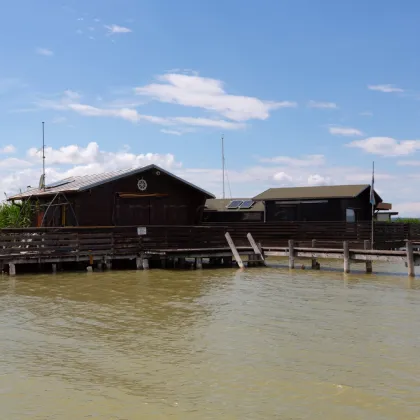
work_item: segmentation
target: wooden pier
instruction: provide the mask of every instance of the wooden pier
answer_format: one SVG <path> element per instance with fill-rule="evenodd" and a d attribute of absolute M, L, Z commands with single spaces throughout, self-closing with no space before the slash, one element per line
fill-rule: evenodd
<path fill-rule="evenodd" d="M 372 262 L 379 261 L 405 263 L 410 277 L 415 275 L 415 266 L 420 265 L 420 252 L 414 249 L 418 243 L 409 240 L 405 242 L 405 250 L 371 249 L 370 241 L 356 242 L 347 241 L 335 242 L 333 247 L 326 247 L 318 240 L 304 241 L 288 240 L 287 246 L 266 245 L 256 236 L 249 232 L 238 238 L 238 233 L 231 235 L 228 228 L 221 226 L 152 226 L 130 227 L 101 227 L 5 229 L 0 231 L 0 269 L 12 275 L 26 271 L 49 271 L 54 273 L 60 270 L 70 270 L 75 268 L 94 269 L 111 269 L 113 265 L 139 269 L 160 268 L 190 268 L 201 269 L 205 265 L 231 267 L 233 263 L 241 268 L 266 265 L 267 259 L 281 257 L 287 257 L 289 269 L 295 269 L 297 259 L 305 259 L 310 261 L 310 267 L 318 270 L 321 266 L 321 260 L 342 260 L 344 273 L 350 272 L 353 264 L 365 264 L 366 272 L 372 272 Z"/>

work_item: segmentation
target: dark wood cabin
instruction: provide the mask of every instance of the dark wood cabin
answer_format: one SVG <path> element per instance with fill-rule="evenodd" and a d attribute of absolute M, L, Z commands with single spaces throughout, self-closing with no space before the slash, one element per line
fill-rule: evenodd
<path fill-rule="evenodd" d="M 300 221 L 344 221 L 351 222 L 372 220 L 372 206 L 370 202 L 370 185 L 338 185 L 335 186 L 297 187 L 293 188 L 270 188 L 252 199 L 257 202 L 263 202 L 265 206 L 265 222 Z M 375 191 L 376 212 L 379 203 L 383 202 L 380 196 Z"/>
<path fill-rule="evenodd" d="M 236 198 L 232 199 L 207 199 L 206 202 L 203 214 L 203 223 L 213 223 L 224 222 L 228 223 L 239 222 L 264 222 L 264 204 L 261 202 L 256 202 L 249 198 Z"/>
<path fill-rule="evenodd" d="M 215 196 L 155 165 L 150 165 L 145 167 L 124 171 L 119 171 L 95 175 L 77 176 L 34 189 L 29 189 L 23 193 L 8 198 L 9 201 L 21 200 L 24 204 L 29 202 L 34 210 L 33 226 L 126 226 L 159 225 L 194 225 L 200 223 L 206 200 Z"/>

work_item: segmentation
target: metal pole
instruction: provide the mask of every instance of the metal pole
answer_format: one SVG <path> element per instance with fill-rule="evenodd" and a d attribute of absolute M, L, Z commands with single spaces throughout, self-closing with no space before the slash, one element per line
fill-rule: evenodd
<path fill-rule="evenodd" d="M 45 177 L 45 127 L 44 129 L 45 124 L 46 123 L 42 122 L 42 150 L 43 168 L 43 189 L 45 192 L 45 184 L 46 186 Z"/>
<path fill-rule="evenodd" d="M 374 247 L 374 207 L 375 207 L 374 203 L 375 199 L 374 184 L 374 161 L 372 164 L 372 186 L 371 184 L 372 192 L 372 196 L 373 198 L 371 203 L 372 209 L 371 231 L 371 248 L 373 251 Z"/>
<path fill-rule="evenodd" d="M 224 148 L 224 138 L 223 134 L 221 139 L 222 147 L 222 174 L 223 182 L 222 180 L 223 190 L 223 199 L 225 199 L 225 165 Z"/>

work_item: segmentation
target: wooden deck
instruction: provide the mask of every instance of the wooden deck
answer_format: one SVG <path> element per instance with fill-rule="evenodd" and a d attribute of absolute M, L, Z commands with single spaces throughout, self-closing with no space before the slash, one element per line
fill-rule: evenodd
<path fill-rule="evenodd" d="M 349 272 L 352 263 L 366 263 L 366 271 L 372 271 L 372 261 L 406 262 L 409 276 L 414 276 L 414 265 L 420 265 L 420 253 L 414 249 L 420 241 L 407 241 L 400 237 L 393 245 L 400 244 L 406 246 L 406 250 L 372 249 L 367 240 L 352 240 L 337 241 L 299 240 L 289 239 L 284 247 L 284 237 L 276 238 L 276 230 L 267 241 L 247 230 L 234 230 L 230 227 L 220 226 L 155 226 L 129 227 L 113 227 L 5 229 L 0 231 L 0 268 L 7 271 L 12 275 L 16 273 L 16 266 L 50 264 L 53 272 L 57 270 L 57 264 L 83 263 L 85 267 L 111 268 L 114 261 L 125 261 L 137 268 L 186 266 L 186 259 L 191 267 L 202 268 L 204 260 L 212 265 L 231 266 L 234 260 L 239 267 L 261 265 L 265 264 L 267 258 L 284 257 L 289 258 L 289 268 L 294 269 L 295 259 L 310 259 L 312 269 L 320 266 L 318 259 L 342 259 L 344 272 Z M 351 233 L 358 229 L 353 226 L 348 228 Z"/>

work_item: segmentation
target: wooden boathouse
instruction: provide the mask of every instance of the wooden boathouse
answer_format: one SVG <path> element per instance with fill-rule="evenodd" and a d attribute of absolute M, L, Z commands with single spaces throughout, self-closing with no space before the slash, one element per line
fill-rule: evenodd
<path fill-rule="evenodd" d="M 95 226 L 133 226 L 162 225 L 195 225 L 200 223 L 206 199 L 215 198 L 212 194 L 155 165 L 150 165 L 140 168 L 92 175 L 76 176 L 33 189 L 8 197 L 9 201 L 22 201 L 34 209 L 34 217 L 32 225 L 38 227 Z"/>
<path fill-rule="evenodd" d="M 218 200 L 210 193 L 154 165 L 141 168 L 102 174 L 72 177 L 12 196 L 8 199 L 30 205 L 34 212 L 32 227 L 4 229 L 0 230 L 0 266 L 15 274 L 17 265 L 27 268 L 51 266 L 53 272 L 62 267 L 82 266 L 104 268 L 123 263 L 134 268 L 185 266 L 187 260 L 193 260 L 193 267 L 202 268 L 204 258 L 212 265 L 231 266 L 233 261 L 243 268 L 242 257 L 250 266 L 264 263 L 264 256 L 289 256 L 291 269 L 295 257 L 309 258 L 338 257 L 348 262 L 382 260 L 409 261 L 410 273 L 414 272 L 414 261 L 420 264 L 420 254 L 413 251 L 413 244 L 420 240 L 420 227 L 402 223 L 374 222 L 374 252 L 371 247 L 372 222 L 369 218 L 369 186 L 319 187 L 269 190 L 251 199 Z M 387 204 L 375 193 L 377 202 L 376 211 L 381 206 L 389 211 L 391 206 Z M 395 249 L 407 245 L 407 253 Z"/>

